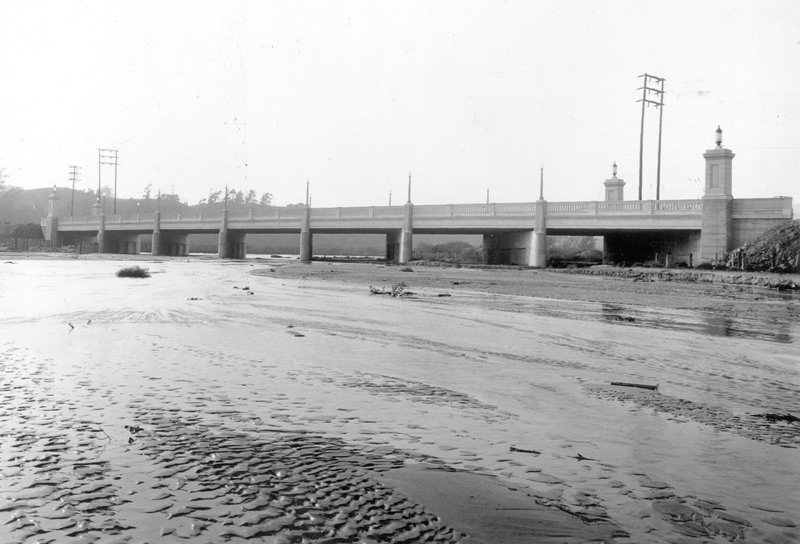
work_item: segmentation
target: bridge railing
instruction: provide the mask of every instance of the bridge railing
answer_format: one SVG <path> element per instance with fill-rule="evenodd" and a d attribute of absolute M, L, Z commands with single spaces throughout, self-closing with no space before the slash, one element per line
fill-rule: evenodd
<path fill-rule="evenodd" d="M 99 217 L 95 216 L 73 216 L 69 217 L 59 217 L 59 226 L 69 226 L 84 225 L 99 224 Z"/>
<path fill-rule="evenodd" d="M 702 213 L 702 200 L 698 199 L 693 200 L 663 200 L 655 201 L 656 209 L 657 212 L 672 212 L 700 214 Z"/>
<path fill-rule="evenodd" d="M 347 207 L 325 208 L 311 208 L 311 218 L 338 218 L 361 219 L 395 217 L 403 217 L 403 206 L 369 206 L 365 207 Z"/>
<path fill-rule="evenodd" d="M 605 215 L 700 215 L 702 211 L 702 200 L 661 200 L 657 201 L 649 200 L 637 201 L 595 201 L 573 202 L 547 202 L 547 216 L 582 216 Z"/>
<path fill-rule="evenodd" d="M 547 215 L 552 217 L 609 216 L 685 215 L 698 216 L 702 214 L 702 200 L 595 201 L 561 202 L 546 202 Z M 426 218 L 534 216 L 536 203 L 532 202 L 514 203 L 449 204 L 435 205 L 415 205 L 412 210 L 415 217 Z M 402 218 L 405 212 L 403 206 L 367 206 L 353 207 L 310 208 L 311 219 L 361 219 Z M 278 207 L 229 216 L 229 220 L 241 221 L 280 220 L 296 220 L 305 213 L 305 207 Z M 219 224 L 221 217 L 220 212 L 205 213 L 198 211 L 161 214 L 161 224 L 200 223 L 204 226 Z M 106 225 L 153 225 L 155 218 L 155 213 L 129 215 L 106 215 Z M 59 217 L 59 225 L 76 227 L 98 225 L 100 220 L 98 216 Z"/>
<path fill-rule="evenodd" d="M 146 214 L 114 215 L 106 215 L 106 224 L 139 223 L 153 223 L 155 219 L 155 213 L 144 213 Z"/>

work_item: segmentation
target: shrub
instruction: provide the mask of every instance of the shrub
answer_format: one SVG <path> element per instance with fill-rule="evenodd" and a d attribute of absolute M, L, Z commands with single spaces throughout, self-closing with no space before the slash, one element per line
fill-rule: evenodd
<path fill-rule="evenodd" d="M 123 268 L 117 271 L 116 275 L 119 277 L 142 278 L 146 278 L 151 276 L 148 269 L 138 266 L 129 267 Z"/>

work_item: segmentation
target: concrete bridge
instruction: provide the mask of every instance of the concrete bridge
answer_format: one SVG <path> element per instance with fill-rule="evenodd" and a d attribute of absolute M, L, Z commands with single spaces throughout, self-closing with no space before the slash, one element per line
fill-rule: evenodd
<path fill-rule="evenodd" d="M 792 199 L 787 197 L 738 199 L 732 197 L 732 152 L 720 144 L 705 152 L 706 166 L 705 196 L 695 200 L 623 200 L 624 181 L 616 177 L 616 167 L 605 183 L 606 201 L 545 202 L 541 184 L 539 199 L 533 202 L 509 203 L 420 205 L 412 204 L 410 181 L 407 202 L 401 206 L 340 207 L 332 208 L 288 207 L 240 216 L 229 216 L 228 211 L 212 216 L 197 214 L 166 216 L 159 213 L 128 216 L 102 214 L 98 201 L 94 216 L 62 218 L 55 216 L 55 191 L 51 195 L 49 214 L 42 222 L 46 240 L 53 246 L 91 244 L 101 253 L 139 253 L 141 236 L 150 235 L 153 255 L 188 255 L 190 234 L 211 233 L 218 235 L 218 254 L 220 258 L 244 258 L 246 254 L 246 235 L 257 233 L 299 233 L 300 260 L 311 261 L 314 233 L 365 233 L 386 235 L 386 260 L 404 264 L 413 258 L 413 234 L 482 234 L 487 263 L 546 266 L 546 235 L 587 235 L 604 237 L 604 259 L 610 262 L 659 260 L 690 265 L 721 260 L 727 252 L 776 225 L 792 219 Z"/>

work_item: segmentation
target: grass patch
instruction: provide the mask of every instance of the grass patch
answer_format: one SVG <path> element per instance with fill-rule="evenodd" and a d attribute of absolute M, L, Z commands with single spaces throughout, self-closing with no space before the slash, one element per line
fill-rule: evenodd
<path fill-rule="evenodd" d="M 151 277 L 148 269 L 138 266 L 134 266 L 130 267 L 123 268 L 117 271 L 116 275 L 119 277 L 142 278 Z"/>

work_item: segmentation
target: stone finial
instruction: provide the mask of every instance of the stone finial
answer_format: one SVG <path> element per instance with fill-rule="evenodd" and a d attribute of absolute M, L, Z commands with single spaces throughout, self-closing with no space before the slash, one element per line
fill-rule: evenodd
<path fill-rule="evenodd" d="M 723 132 L 719 125 L 718 126 L 715 132 L 715 139 L 716 147 L 718 148 L 722 148 L 722 136 Z"/>
<path fill-rule="evenodd" d="M 617 177 L 618 173 L 618 166 L 615 161 L 612 165 L 612 177 L 604 181 L 605 189 L 605 201 L 624 201 L 624 189 L 625 183 L 623 179 Z"/>

